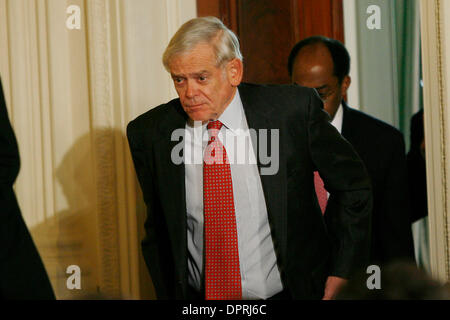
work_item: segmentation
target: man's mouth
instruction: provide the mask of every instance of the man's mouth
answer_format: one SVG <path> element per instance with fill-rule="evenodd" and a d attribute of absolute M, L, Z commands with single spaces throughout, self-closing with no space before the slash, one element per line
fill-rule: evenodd
<path fill-rule="evenodd" d="M 203 107 L 204 103 L 200 103 L 200 104 L 193 105 L 189 105 L 188 108 L 192 110 L 199 109 L 202 105 Z"/>

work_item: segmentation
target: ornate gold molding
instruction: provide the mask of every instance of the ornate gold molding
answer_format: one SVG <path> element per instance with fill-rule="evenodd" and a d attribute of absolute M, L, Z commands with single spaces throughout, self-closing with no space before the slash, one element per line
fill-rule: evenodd
<path fill-rule="evenodd" d="M 430 261 L 432 272 L 434 276 L 444 281 L 450 281 L 450 269 L 448 199 L 448 182 L 446 150 L 448 146 L 447 141 L 448 128 L 446 122 L 447 118 L 446 109 L 448 102 L 446 97 L 448 72 L 446 62 L 446 41 L 445 37 L 446 25 L 444 18 L 447 9 L 441 0 L 421 0 L 421 23 L 424 90 L 424 108 L 425 136 L 427 167 L 428 211 L 429 211 Z"/>
<path fill-rule="evenodd" d="M 445 271 L 446 279 L 450 281 L 450 263 L 449 240 L 448 215 L 448 200 L 447 202 L 448 192 L 447 174 L 446 139 L 447 134 L 446 125 L 445 109 L 446 102 L 445 98 L 446 86 L 444 74 L 445 63 L 444 59 L 443 46 L 444 39 L 442 35 L 443 33 L 443 27 L 441 9 L 441 0 L 436 0 L 435 14 L 436 18 L 437 44 L 437 51 L 438 55 L 437 59 L 438 65 L 438 74 L 439 102 L 440 131 L 441 137 L 440 145 L 441 155 L 441 164 L 442 170 L 441 181 L 444 192 L 442 193 L 443 211 L 444 235 Z"/>
<path fill-rule="evenodd" d="M 120 285 L 119 239 L 118 225 L 117 200 L 115 162 L 116 155 L 113 126 L 114 122 L 114 106 L 112 88 L 113 75 L 111 71 L 111 56 L 110 21 L 108 2 L 101 0 L 91 0 L 86 2 L 89 64 L 90 76 L 90 93 L 92 137 L 95 171 L 98 228 L 100 263 L 100 292 L 108 297 L 119 298 L 121 294 Z"/>

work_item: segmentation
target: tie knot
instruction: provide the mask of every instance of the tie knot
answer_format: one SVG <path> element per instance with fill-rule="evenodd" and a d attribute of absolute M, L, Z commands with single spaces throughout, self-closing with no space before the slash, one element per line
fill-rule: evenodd
<path fill-rule="evenodd" d="M 211 139 L 210 139 L 209 143 L 211 143 L 213 141 L 215 141 L 215 139 L 218 135 L 220 130 L 223 125 L 224 124 L 217 120 L 211 122 L 207 124 L 208 133 Z"/>
<path fill-rule="evenodd" d="M 208 130 L 213 129 L 220 130 L 223 125 L 223 123 L 222 123 L 218 120 L 210 122 L 209 122 L 207 126 L 207 128 Z"/>

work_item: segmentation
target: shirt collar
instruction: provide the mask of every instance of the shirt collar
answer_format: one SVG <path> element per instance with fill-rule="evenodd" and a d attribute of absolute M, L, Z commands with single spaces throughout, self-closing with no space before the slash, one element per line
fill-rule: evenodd
<path fill-rule="evenodd" d="M 236 134 L 238 129 L 243 129 L 242 126 L 243 107 L 238 88 L 231 102 L 224 111 L 221 115 L 218 120 L 222 122 L 225 127 L 231 131 Z"/>
<path fill-rule="evenodd" d="M 343 109 L 342 102 L 339 106 L 333 119 L 331 122 L 332 125 L 337 129 L 340 134 L 342 130 L 343 116 Z"/>

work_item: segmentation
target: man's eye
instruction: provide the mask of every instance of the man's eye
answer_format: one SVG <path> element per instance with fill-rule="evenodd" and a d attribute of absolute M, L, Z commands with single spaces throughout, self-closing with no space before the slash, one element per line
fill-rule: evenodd
<path fill-rule="evenodd" d="M 327 97 L 329 95 L 326 93 L 322 93 L 318 92 L 320 98 L 323 99 Z"/>
<path fill-rule="evenodd" d="M 181 78 L 173 78 L 174 82 L 178 84 L 182 82 L 184 80 Z"/>
<path fill-rule="evenodd" d="M 198 80 L 199 78 L 199 81 L 206 81 L 207 77 L 205 76 L 199 76 Z"/>

